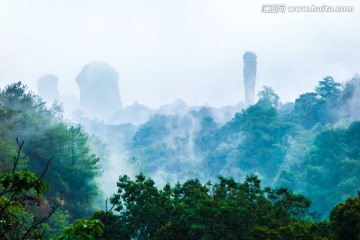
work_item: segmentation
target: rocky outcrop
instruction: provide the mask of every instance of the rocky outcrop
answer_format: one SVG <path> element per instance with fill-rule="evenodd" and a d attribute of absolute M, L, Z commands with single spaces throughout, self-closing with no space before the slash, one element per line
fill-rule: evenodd
<path fill-rule="evenodd" d="M 255 53 L 253 52 L 245 52 L 243 56 L 244 67 L 243 70 L 244 81 L 245 89 L 245 104 L 248 105 L 254 104 L 255 94 L 256 75 L 257 57 Z"/>
<path fill-rule="evenodd" d="M 57 76 L 48 74 L 43 76 L 39 78 L 37 82 L 38 88 L 38 94 L 43 100 L 49 104 L 52 104 L 55 100 L 59 100 L 60 94 L 59 95 L 58 84 L 58 78 Z"/>
<path fill-rule="evenodd" d="M 85 66 L 75 79 L 78 84 L 80 89 L 80 108 L 86 116 L 105 120 L 110 119 L 113 114 L 117 112 L 121 109 L 121 103 L 119 91 L 118 80 L 118 73 L 112 67 L 105 63 L 101 62 L 93 62 Z"/>

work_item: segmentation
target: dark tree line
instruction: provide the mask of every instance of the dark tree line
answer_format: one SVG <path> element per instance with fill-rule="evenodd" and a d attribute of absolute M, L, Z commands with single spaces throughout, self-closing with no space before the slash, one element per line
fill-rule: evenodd
<path fill-rule="evenodd" d="M 360 209 L 360 197 L 350 198 L 333 208 L 330 215 L 330 221 L 320 221 L 309 209 L 311 202 L 307 197 L 292 192 L 286 188 L 262 188 L 260 179 L 255 175 L 247 176 L 243 182 L 238 182 L 231 178 L 226 178 L 219 176 L 215 183 L 208 182 L 202 185 L 197 178 L 173 185 L 167 184 L 161 188 L 156 187 L 155 182 L 141 174 L 132 180 L 127 176 L 120 176 L 117 184 L 118 192 L 112 197 L 111 201 L 115 206 L 115 212 L 107 214 L 103 211 L 95 212 L 91 219 L 96 219 L 106 215 L 102 220 L 104 224 L 104 233 L 96 239 L 219 239 L 229 239 L 258 240 L 264 239 L 285 240 L 301 239 L 312 240 L 341 239 L 354 240 L 360 238 L 360 219 L 357 214 Z"/>

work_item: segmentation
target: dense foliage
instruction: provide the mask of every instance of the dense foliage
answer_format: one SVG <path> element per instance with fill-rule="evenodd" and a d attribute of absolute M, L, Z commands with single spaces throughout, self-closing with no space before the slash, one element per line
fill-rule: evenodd
<path fill-rule="evenodd" d="M 7 173 L 0 174 L 0 239 L 25 239 L 32 238 L 36 239 L 41 237 L 43 234 L 39 226 L 42 222 L 50 217 L 58 207 L 58 205 L 52 209 L 44 219 L 37 220 L 31 211 L 35 206 L 40 207 L 40 196 L 44 195 L 49 186 L 42 178 L 44 175 L 51 160 L 49 160 L 47 165 L 40 176 L 41 177 L 36 177 L 34 173 L 27 171 L 21 171 L 17 170 L 21 159 L 20 158 L 21 150 L 25 142 L 20 143 L 17 139 L 17 143 L 19 148 L 15 157 L 14 155 L 12 170 Z"/>
<path fill-rule="evenodd" d="M 119 177 L 117 194 L 112 197 L 111 201 L 115 207 L 115 213 L 100 211 L 94 213 L 91 219 L 101 219 L 104 224 L 104 233 L 96 238 L 101 240 L 120 239 L 227 239 L 258 240 L 264 239 L 285 240 L 301 239 L 305 240 L 348 239 L 357 239 L 360 235 L 360 219 L 358 215 L 360 198 L 350 198 L 336 206 L 330 214 L 330 221 L 317 221 L 315 215 L 309 211 L 311 201 L 303 195 L 295 194 L 285 188 L 279 188 L 261 187 L 259 178 L 255 175 L 247 176 L 243 182 L 238 182 L 231 178 L 226 178 L 219 176 L 215 183 L 208 182 L 202 185 L 197 179 L 188 180 L 183 183 L 177 183 L 173 186 L 167 184 L 161 188 L 156 187 L 155 182 L 141 174 L 134 180 L 125 175 Z"/>
<path fill-rule="evenodd" d="M 11 221 L 12 226 L 16 228 L 24 224 L 31 224 L 44 216 L 51 210 L 52 206 L 60 205 L 52 218 L 43 225 L 48 235 L 61 233 L 74 219 L 88 217 L 95 208 L 95 202 L 99 195 L 99 191 L 95 179 L 100 173 L 99 159 L 90 149 L 90 139 L 80 126 L 71 125 L 62 119 L 60 107 L 56 105 L 49 109 L 40 98 L 27 91 L 26 87 L 19 82 L 8 86 L 0 92 L 0 157 L 1 191 L 6 191 L 1 200 L 1 204 L 8 202 L 3 198 L 11 198 L 12 194 L 5 189 L 19 189 L 14 184 L 25 186 L 31 184 L 32 188 L 37 176 L 42 176 L 42 180 L 46 182 L 49 189 L 45 194 L 45 185 L 34 189 L 46 195 L 36 196 L 36 206 L 27 209 L 25 216 L 22 208 L 13 208 L 13 215 L 24 215 L 23 218 L 17 218 L 18 222 Z M 19 160 L 16 167 L 17 173 L 14 170 L 13 156 L 17 155 L 17 146 L 15 138 L 26 141 L 19 154 Z M 48 165 L 46 173 L 42 173 L 50 158 L 52 162 Z M 8 221 L 2 219 L 2 224 L 8 224 Z M 17 192 L 14 197 L 19 197 Z M 11 239 L 16 239 L 13 235 Z M 24 189 L 29 191 L 32 189 Z"/>
<path fill-rule="evenodd" d="M 217 119 L 217 108 L 205 108 L 182 115 L 155 115 L 146 123 L 141 125 L 125 143 L 133 162 L 141 166 L 141 170 L 158 180 L 165 179 L 174 182 L 191 178 L 198 178 L 203 181 L 213 179 L 219 174 L 241 180 L 246 174 L 257 173 L 265 184 L 276 186 L 285 186 L 310 197 L 315 203 L 312 208 L 324 217 L 328 215 L 333 206 L 351 196 L 355 196 L 360 182 L 359 174 L 360 168 L 359 162 L 360 146 L 359 123 L 355 120 L 360 120 L 360 77 L 356 75 L 344 84 L 337 83 L 330 75 L 320 81 L 314 92 L 303 93 L 293 103 L 281 104 L 277 95 L 270 87 L 265 87 L 259 94 L 258 102 L 236 114 L 231 120 L 221 123 Z"/>
<path fill-rule="evenodd" d="M 147 179 L 142 175 L 138 175 L 135 182 L 125 176 L 120 177 L 118 184 L 119 189 L 112 202 L 117 203 L 116 211 L 120 211 L 119 222 L 123 229 L 124 239 L 134 238 L 139 239 L 257 239 L 261 235 L 279 239 L 291 239 L 291 234 L 310 234 L 307 230 L 303 232 L 291 233 L 292 226 L 298 224 L 302 226 L 307 223 L 307 210 L 311 201 L 300 195 L 293 194 L 284 188 L 274 189 L 269 188 L 261 189 L 260 180 L 254 175 L 247 177 L 243 183 L 238 183 L 234 179 L 219 177 L 219 181 L 214 184 L 208 183 L 202 184 L 197 180 L 188 180 L 182 184 L 178 183 L 173 187 L 166 185 L 160 190 L 156 188 L 153 180 Z"/>
<path fill-rule="evenodd" d="M 360 235 L 359 202 L 358 190 L 360 185 L 360 92 L 360 77 L 356 75 L 344 84 L 336 83 L 332 77 L 326 77 L 315 87 L 315 91 L 302 94 L 292 103 L 282 104 L 273 89 L 266 87 L 260 92 L 258 102 L 235 114 L 232 119 L 220 121 L 216 109 L 206 107 L 176 115 L 155 114 L 146 123 L 136 126 L 131 124 L 111 125 L 82 117 L 87 129 L 97 133 L 109 143 L 114 157 L 125 151 L 130 160 L 126 163 L 152 177 L 147 179 L 142 173 L 134 180 L 122 175 L 117 183 L 118 191 L 111 199 L 115 211 L 94 211 L 101 192 L 96 180 L 103 170 L 107 171 L 114 166 L 107 159 L 109 153 L 107 147 L 100 138 L 88 135 L 80 125 L 71 124 L 63 119 L 60 106 L 55 104 L 50 108 L 38 97 L 27 91 L 26 87 L 20 83 L 13 84 L 0 91 L 0 239 L 39 239 L 47 237 L 54 239 L 321 239 L 358 239 Z M 272 187 L 260 188 L 260 180 Z M 103 169 L 99 168 L 101 156 Z"/>

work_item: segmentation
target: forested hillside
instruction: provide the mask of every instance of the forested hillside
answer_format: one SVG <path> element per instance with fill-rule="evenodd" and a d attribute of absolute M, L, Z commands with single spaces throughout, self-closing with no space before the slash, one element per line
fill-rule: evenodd
<path fill-rule="evenodd" d="M 118 239 L 358 239 L 360 232 L 359 206 L 360 166 L 360 110 L 359 100 L 360 78 L 356 76 L 343 85 L 328 77 L 320 81 L 314 92 L 304 93 L 293 103 L 282 104 L 277 94 L 268 86 L 259 92 L 259 102 L 235 114 L 232 119 L 222 122 L 216 120 L 216 108 L 205 107 L 182 114 L 175 115 L 155 114 L 145 123 L 140 125 L 130 124 L 111 125 L 81 116 L 80 120 L 84 126 L 71 123 L 63 118 L 61 106 L 55 104 L 50 108 L 37 96 L 28 91 L 25 85 L 17 83 L 8 86 L 0 92 L 0 217 L 0 239 L 7 239 Z M 126 163 L 138 173 L 135 180 L 123 174 L 124 170 L 117 167 L 115 156 L 127 157 Z M 110 183 L 115 189 L 105 208 L 103 200 L 111 196 L 104 193 L 105 184 L 104 180 L 114 173 L 120 178 Z"/>
<path fill-rule="evenodd" d="M 58 234 L 73 221 L 78 218 L 88 217 L 94 209 L 101 192 L 95 178 L 101 174 L 98 155 L 97 157 L 91 149 L 92 138 L 84 132 L 81 126 L 70 124 L 62 118 L 61 108 L 55 105 L 49 109 L 45 107 L 45 103 L 38 97 L 27 90 L 25 86 L 20 83 L 16 83 L 8 86 L 0 92 L 0 175 L 5 178 L 6 174 L 12 173 L 12 180 L 17 172 L 33 172 L 37 176 L 44 174 L 42 179 L 48 184 L 49 188 L 42 197 L 34 199 L 26 199 L 27 194 L 22 192 L 12 195 L 4 194 L 13 188 L 11 184 L 2 190 L 1 201 L 2 207 L 14 204 L 9 200 L 14 199 L 21 200 L 23 208 L 10 214 L 8 219 L 0 224 L 0 239 L 18 239 L 16 235 L 8 235 L 9 232 L 13 234 L 16 229 L 18 235 L 24 234 L 23 230 L 33 223 L 38 221 L 47 215 L 53 207 L 59 206 L 47 223 L 45 236 Z M 19 144 L 24 141 L 16 168 L 13 163 L 18 151 L 17 139 Z M 14 220 L 11 215 L 19 216 L 23 215 L 22 219 Z M 31 187 L 25 185 L 25 190 Z M 48 163 L 48 169 L 45 168 Z"/>
<path fill-rule="evenodd" d="M 356 75 L 342 85 L 329 76 L 324 78 L 314 87 L 314 91 L 302 94 L 292 103 L 281 103 L 278 96 L 271 87 L 264 87 L 259 93 L 257 103 L 235 114 L 232 119 L 224 122 L 217 121 L 217 108 L 206 107 L 183 114 L 168 115 L 155 113 L 145 124 L 137 125 L 128 124 L 111 125 L 93 120 L 80 119 L 87 130 L 100 136 L 110 147 L 113 153 L 120 149 L 125 155 L 130 166 L 151 176 L 160 183 L 183 181 L 195 177 L 202 181 L 213 180 L 219 175 L 233 177 L 238 180 L 243 180 L 245 176 L 254 173 L 267 185 L 280 187 L 285 186 L 308 196 L 316 203 L 312 205 L 312 210 L 316 211 L 326 218 L 333 206 L 351 196 L 355 196 L 359 185 L 359 137 L 360 103 L 360 77 Z"/>

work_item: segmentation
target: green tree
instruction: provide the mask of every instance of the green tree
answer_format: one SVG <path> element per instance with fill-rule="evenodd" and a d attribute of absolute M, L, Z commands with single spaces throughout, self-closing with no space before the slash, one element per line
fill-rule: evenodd
<path fill-rule="evenodd" d="M 108 211 L 108 212 L 101 210 L 94 212 L 90 218 L 91 219 L 99 219 L 104 224 L 103 233 L 101 236 L 97 237 L 97 239 L 102 240 L 123 239 L 128 239 L 127 230 L 121 225 L 120 221 L 120 217 L 119 215 L 115 215 L 112 211 Z"/>
<path fill-rule="evenodd" d="M 267 179 L 271 179 L 277 171 L 284 158 L 286 152 L 287 140 L 286 136 L 291 131 L 291 125 L 279 119 L 276 108 L 257 103 L 240 113 L 235 115 L 235 118 L 228 124 L 235 125 L 233 128 L 241 133 L 240 137 L 242 138 L 237 148 L 238 152 L 239 166 L 243 169 L 249 170 L 251 172 L 261 171 Z"/>
<path fill-rule="evenodd" d="M 59 209 L 58 218 L 48 222 L 48 229 L 55 233 L 64 230 L 60 222 L 65 223 L 76 219 L 89 217 L 95 209 L 95 202 L 99 195 L 96 179 L 101 173 L 99 162 L 99 157 L 92 153 L 90 138 L 85 132 L 82 127 L 71 124 L 63 119 L 60 107 L 55 105 L 49 109 L 39 97 L 28 91 L 26 86 L 19 82 L 5 87 L 0 93 L 0 163 L 1 167 L 0 173 L 7 173 L 12 167 L 12 161 L 8 158 L 17 150 L 13 139 L 18 136 L 27 141 L 22 151 L 22 159 L 17 167 L 18 170 L 32 172 L 39 176 L 48 159 L 52 157 L 52 164 L 48 167 L 51 174 L 47 174 L 42 178 L 50 187 L 41 203 L 43 215 L 53 205 L 61 202 Z"/>
<path fill-rule="evenodd" d="M 327 76 L 321 81 L 319 81 L 319 83 L 317 87 L 315 88 L 316 92 L 320 97 L 322 99 L 326 101 L 332 103 L 330 104 L 335 104 L 341 94 L 341 84 L 334 81 L 333 77 L 329 76 Z"/>
<path fill-rule="evenodd" d="M 360 183 L 360 149 L 359 145 L 360 139 L 360 122 L 354 122 L 347 128 L 320 128 L 309 131 L 300 131 L 306 138 L 295 138 L 293 144 L 288 152 L 287 157 L 289 163 L 286 170 L 278 176 L 277 185 L 284 186 L 290 186 L 296 191 L 304 192 L 307 196 L 313 200 L 312 210 L 321 213 L 321 217 L 326 217 L 329 213 L 333 206 L 350 196 L 355 196 L 357 187 Z M 300 136 L 299 132 L 296 136 Z"/>
<path fill-rule="evenodd" d="M 127 236 L 123 235 L 124 239 L 134 238 L 139 239 L 263 239 L 284 239 L 286 229 L 300 229 L 299 231 L 293 230 L 294 235 L 312 236 L 307 239 L 313 239 L 317 236 L 322 236 L 321 232 L 312 230 L 316 224 L 307 221 L 310 202 L 305 196 L 294 194 L 285 188 L 273 189 L 269 187 L 263 189 L 260 185 L 260 181 L 256 175 L 249 175 L 244 182 L 237 182 L 232 178 L 219 177 L 218 183 L 213 184 L 209 182 L 202 184 L 196 179 L 186 181 L 182 184 L 178 183 L 173 187 L 168 184 L 159 190 L 151 179 L 139 174 L 134 182 L 126 176 L 119 176 L 118 193 L 113 196 L 112 201 L 120 215 L 117 220 L 118 228 L 127 231 Z"/>
<path fill-rule="evenodd" d="M 319 99 L 317 94 L 315 93 L 307 93 L 300 95 L 300 97 L 299 98 L 295 100 L 294 113 L 293 112 L 294 118 L 294 120 L 299 123 L 306 128 L 309 129 L 313 128 L 317 123 L 324 124 L 325 122 L 324 116 L 326 113 L 326 103 L 323 99 Z"/>
<path fill-rule="evenodd" d="M 259 101 L 258 99 L 258 104 L 262 105 L 265 107 L 271 107 L 278 108 L 280 105 L 279 97 L 274 91 L 271 87 L 267 86 L 263 86 L 263 90 L 262 90 L 258 93 Z"/>
<path fill-rule="evenodd" d="M 49 187 L 43 178 L 52 159 L 50 159 L 39 177 L 36 177 L 33 172 L 25 171 L 18 171 L 17 167 L 20 161 L 24 142 L 20 143 L 17 140 L 18 146 L 18 150 L 16 155 L 13 159 L 13 169 L 8 173 L 0 174 L 0 239 L 41 239 L 46 229 L 41 229 L 41 224 L 50 217 L 54 213 L 58 206 L 55 207 L 47 213 L 45 217 L 37 219 L 37 217 L 31 209 L 41 207 L 41 197 L 44 196 Z"/>
<path fill-rule="evenodd" d="M 360 88 L 360 75 L 356 74 L 351 78 L 351 79 L 345 82 L 343 89 L 341 93 L 341 96 L 343 103 L 344 104 L 353 98 L 356 91 L 356 90 Z"/>
<path fill-rule="evenodd" d="M 330 219 L 331 225 L 335 235 L 335 239 L 344 240 L 356 240 L 360 238 L 360 197 L 354 198 L 349 198 L 343 203 L 338 204 L 330 213 Z"/>
<path fill-rule="evenodd" d="M 81 219 L 77 219 L 71 227 L 67 228 L 60 236 L 56 237 L 53 237 L 49 240 L 95 240 L 103 234 L 103 230 L 104 226 L 102 222 L 100 220 L 96 219 L 91 219 L 87 220 Z"/>

